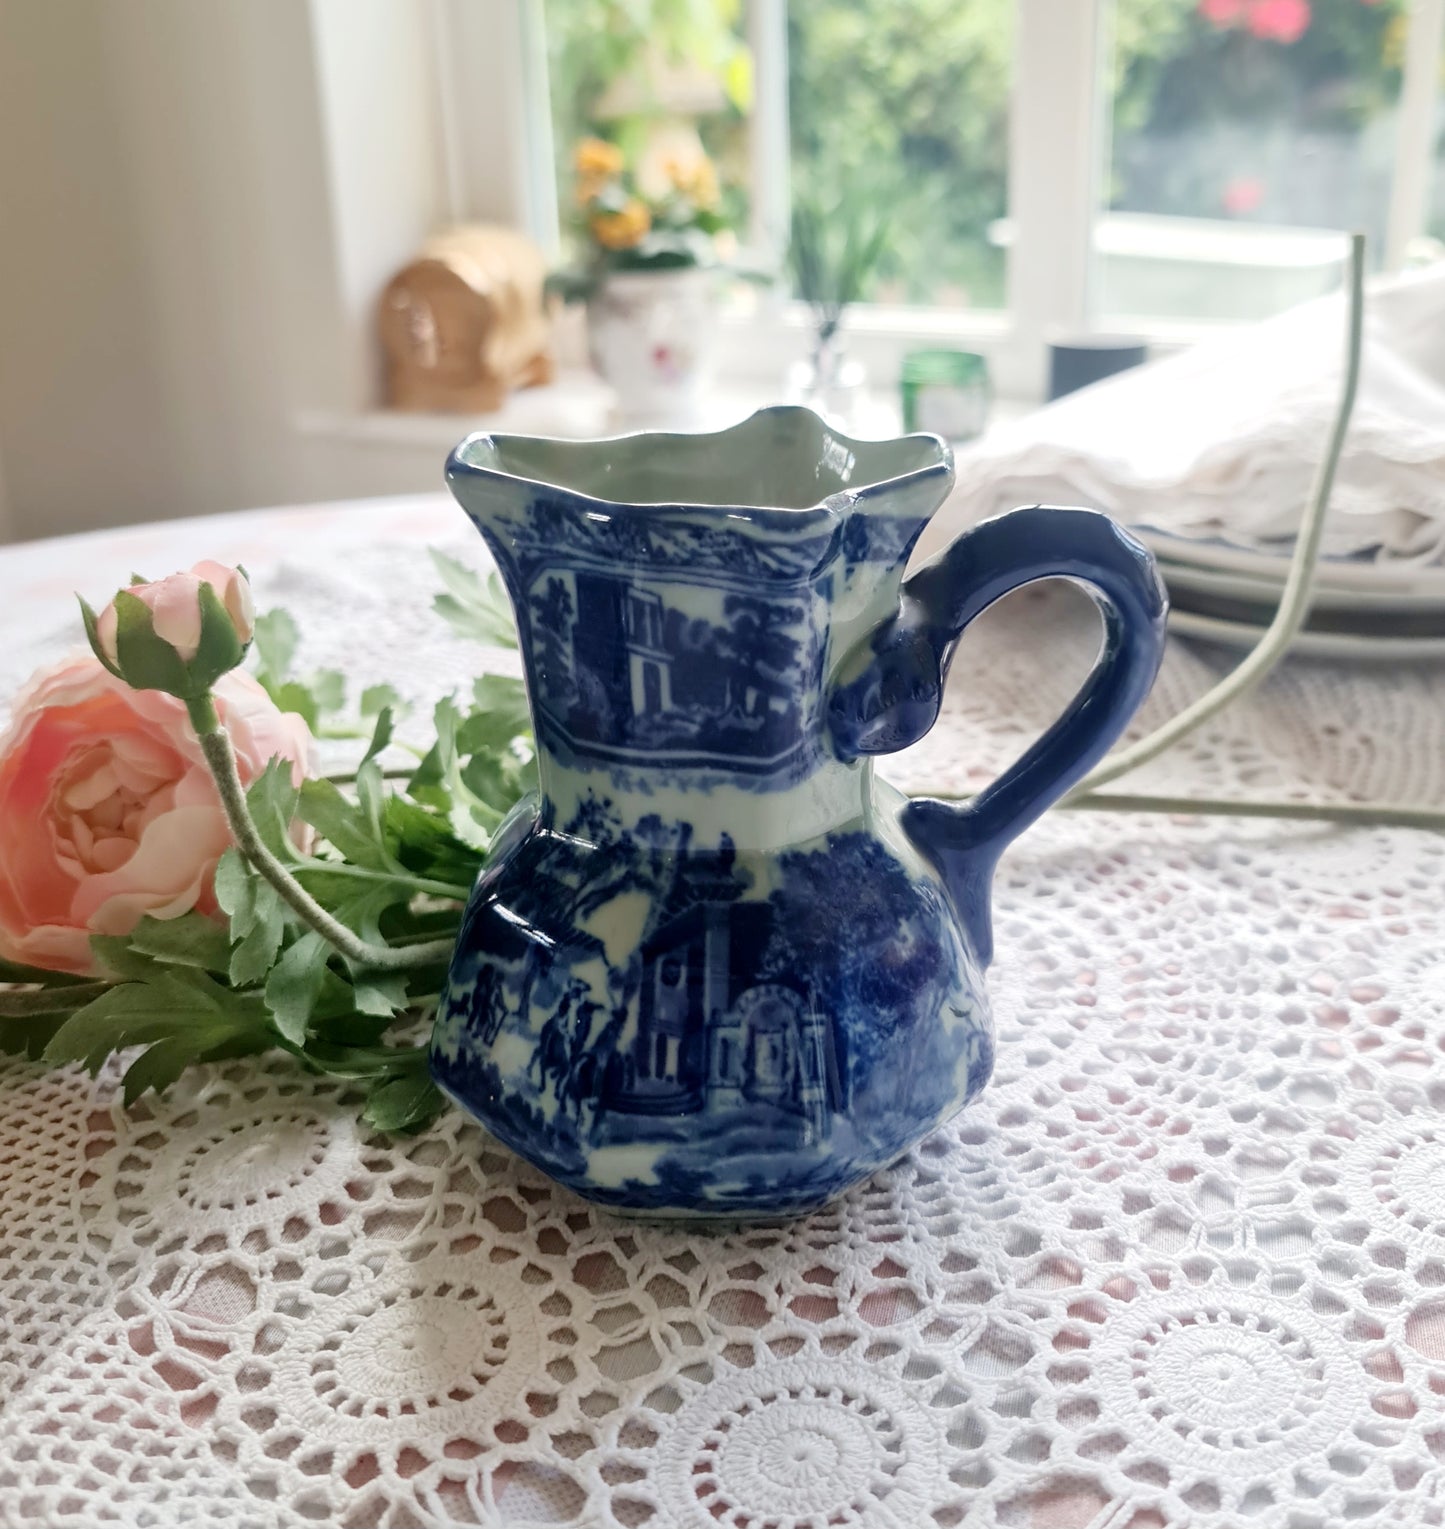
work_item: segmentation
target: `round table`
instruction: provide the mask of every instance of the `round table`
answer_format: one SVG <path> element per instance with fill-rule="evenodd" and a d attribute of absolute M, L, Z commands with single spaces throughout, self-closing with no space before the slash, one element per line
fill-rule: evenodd
<path fill-rule="evenodd" d="M 1445 839 L 1425 833 L 1261 821 L 1054 812 L 1007 854 L 996 887 L 998 1068 L 983 1098 L 895 1166 L 827 1211 L 786 1225 L 691 1232 L 620 1221 L 557 1189 L 455 1113 L 411 1139 L 370 1133 L 341 1084 L 303 1075 L 282 1055 L 192 1070 L 165 1094 L 122 1109 L 116 1073 L 0 1063 L 0 1524 L 423 1527 L 462 1524 L 815 1526 L 1442 1523 L 1445 1500 Z M 100 601 L 135 568 L 157 574 L 207 556 L 248 565 L 262 606 L 285 604 L 303 628 L 300 667 L 343 666 L 358 685 L 387 679 L 423 704 L 469 680 L 483 659 L 432 614 L 429 542 L 481 561 L 481 545 L 451 502 L 439 497 L 260 512 L 110 532 L 0 550 L 2 693 L 80 636 L 71 589 Z M 1128 782 L 1136 789 L 1439 803 L 1445 798 L 1445 668 L 1292 663 L 1211 729 Z M 970 788 L 989 778 L 1062 706 L 1097 644 L 1092 609 L 1067 587 L 1015 595 L 964 640 L 944 718 L 923 745 L 886 763 L 905 788 Z M 1141 730 L 1197 696 L 1233 660 L 1173 643 Z"/>

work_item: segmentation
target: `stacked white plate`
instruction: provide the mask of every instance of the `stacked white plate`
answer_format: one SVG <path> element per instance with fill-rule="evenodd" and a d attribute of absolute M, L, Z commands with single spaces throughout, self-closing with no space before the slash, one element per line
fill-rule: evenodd
<path fill-rule="evenodd" d="M 1292 651 L 1324 657 L 1388 660 L 1445 660 L 1445 567 L 1435 564 L 1384 562 L 1362 558 L 1328 558 L 1319 562 L 1308 620 L 1292 646 Z M 1156 556 L 1171 598 L 1170 629 L 1182 635 L 1236 647 L 1252 647 L 1260 640 L 1279 603 L 1289 566 L 1288 557 L 1238 547 L 1219 540 L 1195 540 L 1141 525 L 1131 528 Z"/>

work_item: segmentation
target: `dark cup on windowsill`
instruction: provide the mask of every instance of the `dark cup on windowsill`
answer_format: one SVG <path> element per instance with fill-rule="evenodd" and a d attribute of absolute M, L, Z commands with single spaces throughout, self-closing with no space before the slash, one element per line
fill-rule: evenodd
<path fill-rule="evenodd" d="M 1135 336 L 1101 334 L 1068 336 L 1049 341 L 1049 376 L 1048 399 L 1052 401 L 1107 377 L 1142 364 L 1148 359 L 1147 343 Z"/>

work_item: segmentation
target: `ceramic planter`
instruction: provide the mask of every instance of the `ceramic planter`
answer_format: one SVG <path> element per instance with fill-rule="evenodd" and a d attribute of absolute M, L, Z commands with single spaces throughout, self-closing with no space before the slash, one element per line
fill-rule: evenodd
<path fill-rule="evenodd" d="M 595 368 L 616 391 L 625 420 L 638 425 L 687 427 L 702 420 L 715 360 L 717 315 L 716 274 L 695 267 L 677 270 L 622 272 L 606 275 L 587 304 L 589 347 Z"/>

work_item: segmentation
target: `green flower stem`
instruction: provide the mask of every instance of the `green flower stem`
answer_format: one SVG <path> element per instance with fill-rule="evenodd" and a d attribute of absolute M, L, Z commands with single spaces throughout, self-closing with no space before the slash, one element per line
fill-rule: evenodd
<path fill-rule="evenodd" d="M 1366 827 L 1404 827 L 1445 832 L 1445 811 L 1396 803 L 1320 803 L 1273 799 L 1240 799 L 1104 792 L 1072 797 L 1057 804 L 1056 810 L 1154 813 L 1178 815 L 1314 821 Z M 939 800 L 965 802 L 971 800 L 976 793 L 929 792 Z"/>
<path fill-rule="evenodd" d="M 22 990 L 0 991 L 0 1018 L 16 1018 L 70 1012 L 101 996 L 113 985 L 104 981 L 71 985 Z"/>
<path fill-rule="evenodd" d="M 1117 793 L 1089 793 L 1060 804 L 1071 810 L 1140 812 L 1321 821 L 1360 826 L 1404 827 L 1445 831 L 1445 811 L 1388 803 L 1316 803 L 1275 800 L 1239 800 Z"/>
<path fill-rule="evenodd" d="M 376 1077 L 385 1074 L 421 1071 L 426 1068 L 429 1048 L 425 1045 L 390 1047 L 339 1047 L 326 1050 L 313 1045 L 299 1053 L 311 1066 L 332 1076 L 358 1078 Z"/>
<path fill-rule="evenodd" d="M 1228 704 L 1261 682 L 1284 654 L 1306 619 L 1323 530 L 1337 466 L 1353 411 L 1359 376 L 1364 299 L 1363 294 L 1365 236 L 1358 233 L 1351 235 L 1347 348 L 1344 383 L 1326 451 L 1315 476 L 1310 502 L 1303 517 L 1280 604 L 1263 637 L 1234 670 L 1209 691 L 1153 733 L 1105 761 L 1079 784 L 1062 805 L 1075 804 L 1082 796 L 1152 760 L 1216 715 Z"/>
<path fill-rule="evenodd" d="M 449 956 L 453 943 L 445 940 L 401 950 L 369 942 L 338 921 L 312 897 L 263 841 L 249 812 L 230 739 L 218 719 L 210 695 L 187 699 L 188 711 L 212 775 L 216 783 L 231 832 L 243 855 L 300 919 L 358 967 L 399 971 L 431 965 Z"/>
<path fill-rule="evenodd" d="M 343 772 L 326 774 L 323 778 L 337 785 L 355 784 L 360 771 L 352 770 Z M 384 769 L 381 773 L 383 779 L 400 780 L 410 779 L 415 773 L 415 767 L 408 768 Z"/>
<path fill-rule="evenodd" d="M 336 862 L 313 858 L 300 870 L 299 875 L 316 872 L 359 880 L 403 886 L 414 892 L 464 903 L 471 896 L 469 888 L 402 873 L 396 873 L 352 865 L 346 862 Z"/>

